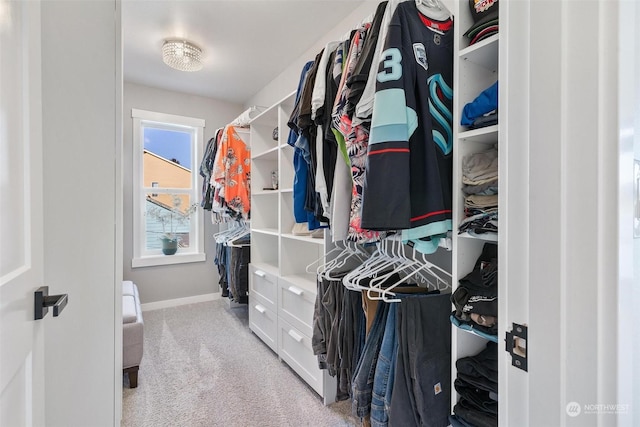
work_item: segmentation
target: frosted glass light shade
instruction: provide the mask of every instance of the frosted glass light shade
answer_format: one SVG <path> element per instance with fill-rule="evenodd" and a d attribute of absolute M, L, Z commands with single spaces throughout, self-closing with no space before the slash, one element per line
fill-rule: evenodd
<path fill-rule="evenodd" d="M 185 40 L 168 40 L 164 42 L 162 49 L 162 55 L 164 63 L 175 69 L 183 71 L 197 71 L 203 68 L 202 59 L 202 50 L 197 46 Z"/>

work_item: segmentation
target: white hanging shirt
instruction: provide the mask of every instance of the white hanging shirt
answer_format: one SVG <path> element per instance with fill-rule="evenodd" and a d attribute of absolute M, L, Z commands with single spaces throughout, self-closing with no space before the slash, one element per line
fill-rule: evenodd
<path fill-rule="evenodd" d="M 327 43 L 325 47 L 318 66 L 318 72 L 315 79 L 311 102 L 311 119 L 315 121 L 317 110 L 324 105 L 326 88 L 326 69 L 330 55 L 340 43 L 339 41 L 332 41 Z"/>

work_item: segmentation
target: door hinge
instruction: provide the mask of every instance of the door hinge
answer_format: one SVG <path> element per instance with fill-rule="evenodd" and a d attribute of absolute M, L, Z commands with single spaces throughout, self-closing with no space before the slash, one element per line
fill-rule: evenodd
<path fill-rule="evenodd" d="M 506 346 L 505 350 L 511 354 L 512 358 L 512 365 L 528 373 L 527 352 L 527 342 L 528 330 L 527 326 L 514 323 L 512 323 L 512 332 L 506 332 Z"/>

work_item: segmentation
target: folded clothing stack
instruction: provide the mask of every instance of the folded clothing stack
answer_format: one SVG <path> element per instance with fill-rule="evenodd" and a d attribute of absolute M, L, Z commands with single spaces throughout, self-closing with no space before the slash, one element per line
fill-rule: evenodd
<path fill-rule="evenodd" d="M 472 102 L 466 104 L 463 109 L 461 116 L 461 125 L 474 129 L 494 125 L 498 123 L 498 83 L 497 81 L 486 89 L 481 92 Z"/>
<path fill-rule="evenodd" d="M 476 355 L 459 359 L 456 361 L 457 377 L 454 382 L 454 386 L 460 397 L 454 408 L 454 414 L 448 418 L 453 427 L 465 427 L 469 426 L 482 427 L 492 427 L 498 425 L 498 380 L 497 343 L 488 342 L 485 349 Z"/>
<path fill-rule="evenodd" d="M 467 232 L 472 235 L 476 235 L 490 232 L 497 233 L 498 229 L 498 153 L 497 148 L 493 147 L 487 151 L 469 154 L 462 159 L 462 169 L 463 175 L 462 180 L 463 186 L 462 190 L 465 195 L 465 217 L 459 225 L 459 233 Z"/>
<path fill-rule="evenodd" d="M 497 341 L 498 295 L 498 274 L 497 245 L 492 243 L 485 243 L 483 250 L 474 267 L 473 271 L 459 281 L 459 285 L 450 297 L 455 309 L 451 315 L 451 320 L 455 325 L 464 329 L 469 329 L 493 341 Z"/>

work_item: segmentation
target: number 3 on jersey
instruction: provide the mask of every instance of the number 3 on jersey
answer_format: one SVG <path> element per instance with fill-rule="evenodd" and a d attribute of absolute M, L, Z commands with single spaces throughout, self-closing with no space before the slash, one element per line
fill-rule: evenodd
<path fill-rule="evenodd" d="M 402 66 L 401 62 L 402 58 L 402 54 L 398 48 L 389 48 L 382 53 L 384 70 L 377 74 L 377 78 L 378 82 L 383 83 L 390 81 L 398 80 L 402 75 Z"/>

